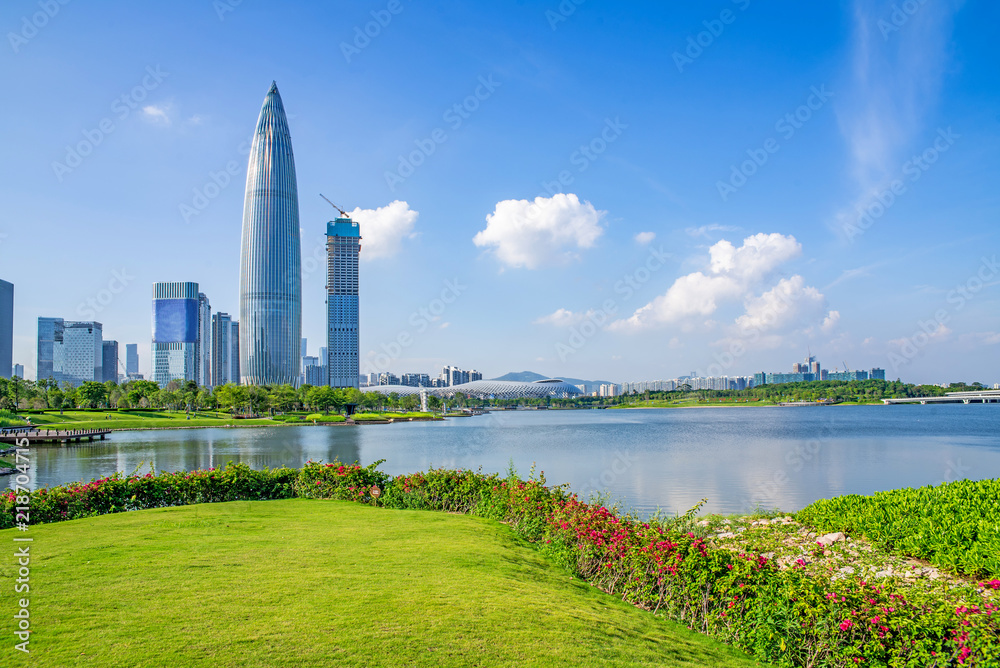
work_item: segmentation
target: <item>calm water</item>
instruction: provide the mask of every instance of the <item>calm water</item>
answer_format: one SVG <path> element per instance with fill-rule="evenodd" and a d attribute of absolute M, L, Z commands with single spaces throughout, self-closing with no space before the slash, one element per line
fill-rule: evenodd
<path fill-rule="evenodd" d="M 159 471 L 220 467 L 232 459 L 255 467 L 287 465 L 297 467 L 307 460 L 372 462 L 384 458 L 383 470 L 393 474 L 424 470 L 431 465 L 505 472 L 511 460 L 522 475 L 535 463 L 551 484 L 567 482 L 579 492 L 606 491 L 640 511 L 682 512 L 707 496 L 707 511 L 738 512 L 759 506 L 794 511 L 819 498 L 965 479 L 1000 477 L 1000 404 L 789 408 L 713 408 L 583 411 L 517 411 L 436 422 L 360 426 L 205 429 L 113 433 L 105 442 L 67 446 L 36 446 L 32 451 L 34 485 L 45 486 L 131 471 L 143 462 Z"/>

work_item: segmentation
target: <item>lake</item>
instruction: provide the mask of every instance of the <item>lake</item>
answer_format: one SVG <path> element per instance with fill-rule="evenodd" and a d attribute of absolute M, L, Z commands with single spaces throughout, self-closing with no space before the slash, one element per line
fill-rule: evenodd
<path fill-rule="evenodd" d="M 359 426 L 227 428 L 115 432 L 105 441 L 66 446 L 50 445 L 32 447 L 32 481 L 36 487 L 90 479 L 137 468 L 174 471 L 225 466 L 228 461 L 244 462 L 253 467 L 300 466 L 307 460 L 369 463 L 384 458 L 383 470 L 391 474 L 415 472 L 431 466 L 505 472 L 511 463 L 523 477 L 534 464 L 550 484 L 567 483 L 583 496 L 600 490 L 645 514 L 660 508 L 669 513 L 682 513 L 705 497 L 705 512 L 736 513 L 759 507 L 795 511 L 822 497 L 939 483 L 964 478 L 978 479 L 1000 477 L 1000 404 L 949 405 L 705 408 L 630 410 L 508 411 L 442 421 Z"/>

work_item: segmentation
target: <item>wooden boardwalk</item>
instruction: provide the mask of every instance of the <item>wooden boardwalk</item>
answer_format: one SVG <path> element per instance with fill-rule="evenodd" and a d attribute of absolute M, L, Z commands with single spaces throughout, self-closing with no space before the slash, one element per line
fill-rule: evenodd
<path fill-rule="evenodd" d="M 110 429 L 57 430 L 39 429 L 32 429 L 4 430 L 0 431 L 0 443 L 17 443 L 27 439 L 29 444 L 61 442 L 62 443 L 70 442 L 91 441 L 95 439 L 104 440 Z"/>

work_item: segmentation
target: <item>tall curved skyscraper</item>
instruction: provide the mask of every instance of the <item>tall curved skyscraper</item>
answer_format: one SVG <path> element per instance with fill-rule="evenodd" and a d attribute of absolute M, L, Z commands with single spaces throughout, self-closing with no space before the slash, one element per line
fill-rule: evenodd
<path fill-rule="evenodd" d="M 262 106 L 250 152 L 243 217 L 241 256 L 240 309 L 240 364 L 242 383 L 255 385 L 296 384 L 299 376 L 301 336 L 301 259 L 297 189 L 293 154 L 287 120 L 276 85 L 273 81 Z"/>

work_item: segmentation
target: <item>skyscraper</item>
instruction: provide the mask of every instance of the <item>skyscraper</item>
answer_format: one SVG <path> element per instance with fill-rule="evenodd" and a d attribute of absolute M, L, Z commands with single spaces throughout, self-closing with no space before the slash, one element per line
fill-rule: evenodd
<path fill-rule="evenodd" d="M 234 337 L 234 324 L 229 313 L 217 312 L 212 317 L 212 378 L 213 385 L 219 386 L 229 383 L 239 383 L 238 370 L 238 352 L 235 356 L 233 351 L 238 351 L 234 338 L 238 339 L 238 335 Z"/>
<path fill-rule="evenodd" d="M 152 362 L 153 380 L 162 386 L 173 380 L 196 380 L 196 355 L 199 338 L 199 291 L 197 282 L 165 282 L 153 284 L 153 315 Z"/>
<path fill-rule="evenodd" d="M 13 330 L 13 299 L 14 285 L 6 281 L 0 280 L 0 377 L 11 378 Z"/>
<path fill-rule="evenodd" d="M 272 82 L 260 112 L 251 147 L 245 193 L 241 251 L 240 304 L 240 368 L 244 382 L 253 385 L 296 383 L 299 377 L 301 334 L 301 260 L 297 190 L 293 154 L 287 120 L 276 84 Z"/>
<path fill-rule="evenodd" d="M 138 375 L 139 361 L 137 348 L 137 344 L 126 344 L 126 378 L 132 378 Z"/>
<path fill-rule="evenodd" d="M 359 387 L 359 260 L 361 241 L 359 225 L 348 217 L 338 217 L 335 221 L 327 223 L 327 245 L 328 261 L 327 286 L 327 345 L 329 358 L 328 367 L 328 384 L 333 387 Z"/>
<path fill-rule="evenodd" d="M 63 345 L 64 320 L 60 318 L 38 317 L 38 324 L 36 370 L 36 380 L 43 380 L 50 379 L 58 381 L 57 370 L 61 375 L 63 364 Z"/>
<path fill-rule="evenodd" d="M 232 373 L 232 383 L 241 384 L 241 371 L 240 362 L 241 358 L 240 349 L 240 332 L 239 323 L 235 321 L 231 323 L 232 327 L 231 333 L 232 349 L 231 355 Z"/>
<path fill-rule="evenodd" d="M 211 386 L 211 353 L 212 341 L 211 337 L 212 327 L 210 302 L 205 294 L 198 292 L 198 335 L 196 343 L 195 362 L 195 381 L 202 386 Z"/>
<path fill-rule="evenodd" d="M 65 321 L 61 318 L 39 317 L 38 322 L 38 351 L 36 371 L 36 380 L 52 379 L 59 383 L 68 382 L 76 387 L 87 381 L 103 381 L 103 356 L 102 323 L 89 321 L 81 322 Z"/>
<path fill-rule="evenodd" d="M 118 355 L 119 345 L 117 341 L 102 341 L 102 376 L 100 380 L 104 382 L 110 381 L 117 382 L 118 378 Z"/>

